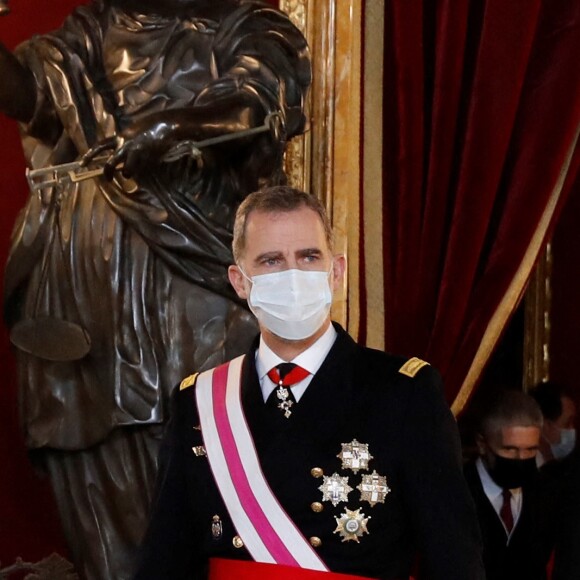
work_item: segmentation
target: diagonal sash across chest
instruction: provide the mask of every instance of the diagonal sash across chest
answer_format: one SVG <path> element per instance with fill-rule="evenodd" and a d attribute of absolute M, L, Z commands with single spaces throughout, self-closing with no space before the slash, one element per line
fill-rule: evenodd
<path fill-rule="evenodd" d="M 198 376 L 196 387 L 196 399 L 206 452 L 214 477 L 233 523 L 244 544 L 255 561 L 326 571 L 325 565 L 279 503 L 269 486 L 263 474 L 241 404 L 241 373 L 244 355 Z"/>

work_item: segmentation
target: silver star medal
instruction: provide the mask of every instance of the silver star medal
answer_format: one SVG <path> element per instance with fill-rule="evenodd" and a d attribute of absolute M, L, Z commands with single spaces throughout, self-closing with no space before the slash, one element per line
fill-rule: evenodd
<path fill-rule="evenodd" d="M 348 477 L 342 477 L 335 473 L 331 477 L 324 476 L 324 482 L 318 489 L 323 492 L 323 497 L 322 501 L 330 501 L 335 507 L 340 502 L 346 502 L 348 499 L 348 494 L 353 490 L 348 483 Z"/>
<path fill-rule="evenodd" d="M 362 475 L 362 482 L 356 487 L 361 493 L 361 501 L 368 501 L 373 508 L 378 503 L 384 503 L 387 494 L 391 492 L 391 490 L 387 484 L 386 477 L 377 474 L 375 469 L 371 475 Z"/>
<path fill-rule="evenodd" d="M 280 384 L 276 392 L 276 396 L 281 402 L 276 406 L 284 412 L 285 418 L 289 418 L 293 412 L 289 409 L 293 405 L 293 401 L 289 397 L 289 393 L 288 389 Z"/>
<path fill-rule="evenodd" d="M 337 527 L 333 533 L 339 533 L 342 538 L 342 542 L 349 541 L 355 541 L 359 544 L 359 539 L 364 533 L 368 534 L 367 523 L 371 516 L 367 517 L 361 512 L 361 508 L 353 511 L 346 508 L 345 513 L 341 514 L 340 518 L 336 517 Z"/>
<path fill-rule="evenodd" d="M 342 469 L 351 469 L 355 474 L 360 470 L 367 470 L 369 461 L 373 458 L 368 449 L 368 444 L 359 443 L 355 438 L 351 443 L 342 443 L 342 451 L 337 456 L 342 462 Z"/>

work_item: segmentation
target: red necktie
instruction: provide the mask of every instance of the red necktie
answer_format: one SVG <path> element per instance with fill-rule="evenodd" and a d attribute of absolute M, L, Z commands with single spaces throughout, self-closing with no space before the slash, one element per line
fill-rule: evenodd
<path fill-rule="evenodd" d="M 279 386 L 290 387 L 306 378 L 310 373 L 305 369 L 293 363 L 282 363 L 271 369 L 267 374 L 269 378 L 276 384 Z"/>
<path fill-rule="evenodd" d="M 510 489 L 503 489 L 502 494 L 503 500 L 502 505 L 500 509 L 500 516 L 509 534 L 512 530 L 514 525 L 514 521 L 513 514 L 511 506 L 511 499 L 512 495 Z"/>

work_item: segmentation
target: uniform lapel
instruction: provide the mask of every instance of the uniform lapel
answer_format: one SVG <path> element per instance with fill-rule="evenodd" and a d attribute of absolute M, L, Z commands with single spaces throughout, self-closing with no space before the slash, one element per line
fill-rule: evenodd
<path fill-rule="evenodd" d="M 299 430 L 307 437 L 330 437 L 338 431 L 343 433 L 343 423 L 340 419 L 345 413 L 345 409 L 352 409 L 355 385 L 355 365 L 357 346 L 350 336 L 339 326 L 335 324 L 338 335 L 329 353 L 298 403 L 292 407 L 292 416 L 287 419 L 281 414 L 272 413 L 264 403 L 257 374 L 255 362 L 255 353 L 258 341 L 245 358 L 242 374 L 242 402 L 245 415 L 252 433 L 257 441 L 273 432 L 292 430 Z"/>
<path fill-rule="evenodd" d="M 355 364 L 357 346 L 347 333 L 339 326 L 335 324 L 338 334 L 336 340 L 329 353 L 298 403 L 293 408 L 293 414 L 294 424 L 311 437 L 334 437 L 336 433 L 344 433 L 345 409 L 354 409 L 355 377 Z"/>

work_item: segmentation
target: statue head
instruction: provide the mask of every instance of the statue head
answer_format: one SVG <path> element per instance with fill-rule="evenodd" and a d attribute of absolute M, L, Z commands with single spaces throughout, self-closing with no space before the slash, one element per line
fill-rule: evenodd
<path fill-rule="evenodd" d="M 240 0 L 108 0 L 109 3 L 120 8 L 137 12 L 149 14 L 170 15 L 177 15 L 190 12 L 194 9 L 214 9 L 219 8 L 223 9 L 224 5 L 236 6 Z"/>

